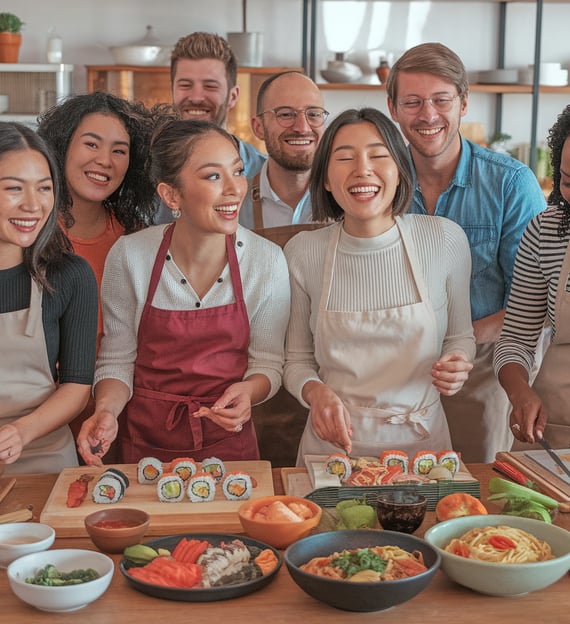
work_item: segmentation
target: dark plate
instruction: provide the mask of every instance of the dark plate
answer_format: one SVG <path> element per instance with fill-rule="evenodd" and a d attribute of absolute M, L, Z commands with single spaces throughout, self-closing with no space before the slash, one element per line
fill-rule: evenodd
<path fill-rule="evenodd" d="M 154 539 L 144 544 L 155 549 L 162 548 L 172 551 L 181 538 L 206 540 L 214 546 L 218 546 L 221 542 L 230 542 L 235 539 L 241 540 L 248 548 L 253 547 L 261 550 L 268 549 L 272 550 L 276 555 L 278 562 L 274 570 L 256 579 L 236 584 L 210 588 L 185 589 L 164 587 L 144 582 L 134 578 L 127 573 L 128 568 L 135 566 L 124 557 L 120 562 L 120 571 L 130 584 L 137 590 L 148 595 L 163 599 L 179 601 L 200 602 L 206 602 L 233 599 L 260 590 L 272 581 L 283 563 L 282 555 L 274 548 L 264 543 L 242 535 L 211 533 L 197 533 L 195 534 L 182 534 Z"/>

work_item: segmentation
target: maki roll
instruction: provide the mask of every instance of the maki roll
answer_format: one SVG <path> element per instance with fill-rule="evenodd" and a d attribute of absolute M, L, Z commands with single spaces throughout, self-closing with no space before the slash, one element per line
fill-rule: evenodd
<path fill-rule="evenodd" d="M 169 472 L 177 474 L 181 477 L 183 481 L 186 481 L 198 471 L 196 462 L 191 458 L 175 458 L 170 464 Z"/>
<path fill-rule="evenodd" d="M 381 464 L 389 468 L 390 467 L 395 465 L 401 467 L 403 473 L 409 472 L 409 460 L 408 456 L 405 452 L 398 450 L 385 450 L 381 455 L 380 460 Z"/>
<path fill-rule="evenodd" d="M 184 481 L 178 474 L 170 473 L 166 473 L 158 480 L 157 487 L 157 491 L 158 497 L 161 502 L 166 502 L 173 503 L 182 501 L 184 496 Z"/>
<path fill-rule="evenodd" d="M 341 453 L 334 453 L 329 455 L 325 461 L 325 471 L 329 474 L 338 476 L 341 482 L 347 481 L 351 475 L 352 469 L 350 459 L 348 456 Z"/>
<path fill-rule="evenodd" d="M 419 451 L 414 457 L 412 463 L 412 473 L 423 476 L 427 476 L 431 470 L 437 463 L 437 458 L 435 454 L 431 451 Z"/>
<path fill-rule="evenodd" d="M 445 450 L 437 453 L 437 463 L 442 466 L 443 466 L 449 470 L 453 476 L 456 474 L 459 469 L 460 465 L 460 457 L 458 453 L 452 450 Z"/>
<path fill-rule="evenodd" d="M 237 471 L 227 473 L 222 483 L 222 489 L 225 496 L 228 500 L 245 500 L 249 499 L 252 489 L 252 484 L 251 477 L 246 473 Z"/>
<path fill-rule="evenodd" d="M 199 472 L 188 479 L 187 495 L 191 502 L 209 502 L 214 500 L 216 483 L 215 479 L 211 474 L 203 472 Z"/>
<path fill-rule="evenodd" d="M 202 461 L 201 467 L 201 471 L 212 475 L 217 482 L 221 481 L 224 478 L 226 471 L 224 463 L 219 458 L 215 457 L 210 457 Z"/>
<path fill-rule="evenodd" d="M 118 470 L 114 469 L 107 469 L 96 482 L 92 491 L 92 498 L 94 502 L 99 504 L 116 503 L 122 499 L 129 484 L 129 481 L 125 474 Z"/>
<path fill-rule="evenodd" d="M 141 459 L 138 463 L 137 473 L 138 483 L 143 484 L 151 484 L 156 483 L 163 473 L 163 469 L 162 462 L 158 459 L 154 457 L 146 457 Z"/>

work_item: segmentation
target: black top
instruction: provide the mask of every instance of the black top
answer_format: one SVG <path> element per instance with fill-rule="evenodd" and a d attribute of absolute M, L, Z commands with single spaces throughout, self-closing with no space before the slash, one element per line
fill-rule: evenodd
<path fill-rule="evenodd" d="M 76 255 L 69 255 L 64 261 L 62 268 L 56 272 L 48 270 L 47 276 L 54 289 L 52 295 L 44 290 L 42 302 L 42 319 L 48 357 L 53 378 L 60 383 L 92 384 L 95 366 L 98 305 L 98 289 L 94 274 L 87 261 Z M 0 314 L 29 308 L 31 292 L 31 278 L 23 263 L 12 268 L 0 271 Z M 0 358 L 2 339 L 0 335 Z"/>

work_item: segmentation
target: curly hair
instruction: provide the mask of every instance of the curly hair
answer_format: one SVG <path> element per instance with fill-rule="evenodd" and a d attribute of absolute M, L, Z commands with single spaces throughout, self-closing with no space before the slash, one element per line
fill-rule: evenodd
<path fill-rule="evenodd" d="M 54 207 L 36 239 L 31 245 L 23 250 L 23 258 L 25 266 L 33 279 L 48 292 L 54 291 L 46 275 L 47 269 L 57 268 L 63 260 L 71 251 L 71 244 L 59 226 L 57 209 L 60 198 L 60 179 L 57 164 L 46 142 L 40 137 L 28 126 L 15 122 L 0 122 L 0 171 L 2 166 L 2 159 L 9 153 L 28 150 L 37 152 L 44 157 L 48 164 L 52 180 L 54 200 Z"/>
<path fill-rule="evenodd" d="M 563 197 L 560 189 L 561 179 L 561 163 L 563 146 L 567 138 L 570 137 L 570 105 L 567 105 L 549 131 L 547 142 L 550 152 L 553 180 L 553 189 L 548 198 L 549 205 L 560 205 L 563 212 L 561 221 L 558 228 L 558 234 L 563 239 L 570 228 L 570 205 L 567 200 Z"/>
<path fill-rule="evenodd" d="M 130 138 L 129 165 L 125 176 L 120 186 L 109 196 L 103 202 L 105 209 L 112 213 L 120 224 L 124 227 L 126 233 L 130 233 L 152 223 L 157 206 L 153 199 L 153 187 L 145 172 L 145 167 L 154 121 L 147 108 L 141 102 L 131 102 L 109 93 L 95 92 L 87 94 L 73 95 L 54 106 L 38 118 L 38 134 L 46 140 L 54 152 L 62 183 L 61 204 L 60 210 L 65 227 L 69 229 L 74 223 L 72 211 L 73 203 L 65 177 L 65 163 L 69 146 L 73 136 L 84 117 L 93 114 L 112 115 L 119 119 L 124 126 Z"/>
<path fill-rule="evenodd" d="M 212 59 L 219 60 L 224 64 L 229 90 L 236 86 L 237 80 L 237 70 L 238 66 L 236 57 L 229 44 L 226 39 L 216 34 L 205 32 L 195 32 L 180 38 L 173 49 L 171 56 L 170 68 L 171 84 L 173 84 L 178 60 L 183 59 L 197 60 L 204 59 Z"/>
<path fill-rule="evenodd" d="M 392 204 L 392 212 L 395 216 L 404 214 L 409 207 L 413 193 L 413 177 L 411 164 L 404 141 L 395 124 L 386 115 L 374 108 L 368 107 L 359 109 L 348 109 L 338 115 L 326 129 L 317 148 L 310 176 L 310 194 L 312 198 L 312 216 L 315 221 L 320 222 L 343 219 L 344 211 L 330 191 L 325 188 L 333 142 L 337 133 L 343 126 L 368 122 L 376 128 L 383 140 L 398 169 L 400 180 Z"/>

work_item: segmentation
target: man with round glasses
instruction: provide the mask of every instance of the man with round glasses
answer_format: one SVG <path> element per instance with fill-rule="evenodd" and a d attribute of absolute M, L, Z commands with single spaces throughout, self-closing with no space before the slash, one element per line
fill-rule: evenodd
<path fill-rule="evenodd" d="M 459 130 L 461 119 L 467 112 L 468 92 L 467 73 L 461 59 L 452 51 L 440 43 L 426 43 L 414 47 L 404 53 L 391 69 L 387 82 L 388 109 L 408 142 L 415 176 L 415 189 L 410 212 L 448 217 L 462 226 L 469 240 L 472 255 L 471 294 L 472 319 L 477 345 L 474 367 L 462 390 L 452 397 L 442 397 L 454 448 L 461 452 L 464 462 L 493 462 L 497 451 L 510 449 L 513 438 L 508 426 L 509 401 L 494 375 L 492 364 L 494 346 L 499 337 L 512 276 L 515 255 L 522 234 L 531 218 L 546 207 L 545 199 L 535 176 L 529 168 L 515 159 L 480 146 L 461 137 Z"/>
<path fill-rule="evenodd" d="M 312 222 L 312 212 L 308 188 L 310 172 L 317 146 L 324 132 L 326 120 L 329 114 L 324 108 L 321 92 L 310 78 L 298 71 L 285 71 L 270 77 L 263 82 L 258 91 L 256 115 L 252 120 L 252 128 L 255 135 L 265 142 L 268 157 L 259 174 L 250 181 L 250 191 L 243 203 L 239 218 L 241 225 L 256 230 Z"/>

